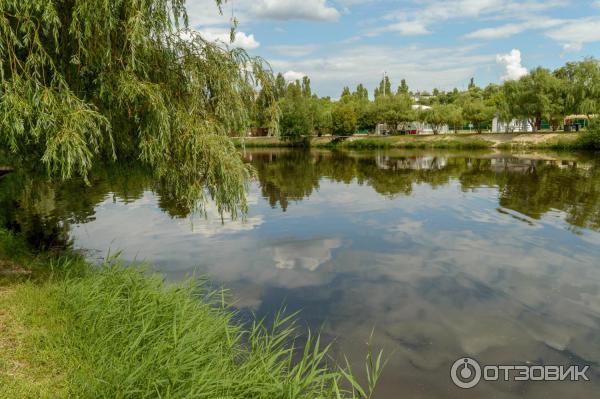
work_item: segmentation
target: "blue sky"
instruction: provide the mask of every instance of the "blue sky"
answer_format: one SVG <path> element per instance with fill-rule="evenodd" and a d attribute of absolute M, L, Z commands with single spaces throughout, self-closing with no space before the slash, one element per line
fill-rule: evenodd
<path fill-rule="evenodd" d="M 268 60 L 275 71 L 284 73 L 291 79 L 307 74 L 311 78 L 314 92 L 338 98 L 344 85 L 353 87 L 362 82 L 372 91 L 386 71 L 395 87 L 404 77 L 412 90 L 465 88 L 471 76 L 480 85 L 518 77 L 537 66 L 555 68 L 567 62 L 590 56 L 600 57 L 600 0 L 576 1 L 554 0 L 320 0 L 230 0 L 223 8 L 223 15 L 219 15 L 214 0 L 187 0 L 192 27 L 211 39 L 227 40 L 230 17 L 234 15 L 240 21 L 235 44 Z"/>

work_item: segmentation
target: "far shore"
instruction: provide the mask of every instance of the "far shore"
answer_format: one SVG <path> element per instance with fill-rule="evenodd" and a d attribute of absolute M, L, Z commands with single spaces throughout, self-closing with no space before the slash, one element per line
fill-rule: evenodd
<path fill-rule="evenodd" d="M 412 136 L 408 135 L 396 136 L 383 136 L 359 134 L 340 140 L 333 136 L 312 137 L 308 140 L 299 143 L 283 141 L 276 137 L 250 137 L 233 139 L 237 147 L 291 147 L 306 146 L 309 142 L 311 147 L 328 147 L 361 149 L 376 148 L 481 148 L 516 149 L 539 149 L 570 150 L 573 144 L 583 133 L 549 132 L 538 132 L 536 133 L 484 133 L 480 134 L 466 133 Z"/>

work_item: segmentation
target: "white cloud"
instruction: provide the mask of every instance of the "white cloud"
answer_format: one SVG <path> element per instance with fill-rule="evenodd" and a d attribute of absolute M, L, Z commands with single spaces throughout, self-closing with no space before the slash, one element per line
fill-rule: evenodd
<path fill-rule="evenodd" d="M 527 69 L 521 65 L 521 52 L 517 49 L 513 49 L 510 53 L 506 54 L 501 54 L 497 55 L 497 63 L 503 66 L 505 73 L 502 77 L 503 80 L 516 80 L 520 78 L 528 73 Z"/>
<path fill-rule="evenodd" d="M 578 52 L 582 50 L 583 48 L 583 44 L 581 43 L 566 43 L 562 45 L 564 52 L 568 52 L 566 53 L 573 52 Z"/>
<path fill-rule="evenodd" d="M 209 29 L 199 30 L 200 35 L 207 40 L 220 42 L 233 45 L 231 46 L 242 48 L 248 50 L 259 48 L 260 44 L 255 38 L 253 34 L 247 34 L 238 30 L 235 34 L 235 39 L 233 43 L 230 43 L 230 31 L 225 29 L 216 29 L 213 28 Z"/>
<path fill-rule="evenodd" d="M 476 18 L 499 19 L 508 19 L 520 21 L 527 19 L 529 15 L 569 4 L 564 0 L 548 0 L 544 1 L 536 0 L 519 1 L 515 0 L 508 1 L 504 0 L 431 0 L 416 3 L 414 7 L 405 6 L 401 10 L 387 14 L 384 20 L 395 21 L 384 27 L 371 30 L 371 36 L 390 31 L 396 31 L 406 35 L 412 31 L 422 34 L 431 33 L 436 24 L 453 19 L 471 19 Z M 498 31 L 506 36 L 509 32 L 523 29 L 517 23 L 503 27 L 504 32 Z M 482 35 L 494 35 L 494 32 L 485 30 Z M 403 27 L 401 31 L 396 28 L 398 24 Z"/>
<path fill-rule="evenodd" d="M 447 47 L 436 47 L 430 48 L 419 46 L 379 46 L 350 44 L 338 47 L 337 51 L 324 56 L 295 59 L 273 59 L 269 62 L 277 71 L 302 71 L 310 77 L 314 87 L 318 86 L 321 95 L 338 96 L 344 86 L 355 86 L 361 82 L 371 89 L 378 85 L 383 70 L 387 71 L 394 85 L 399 84 L 401 78 L 405 78 L 412 89 L 419 90 L 436 88 L 449 89 L 460 86 L 483 67 L 492 67 L 495 63 L 495 54 L 472 54 L 477 46 Z M 433 58 L 437 62 L 430 62 Z"/>
<path fill-rule="evenodd" d="M 297 72 L 292 70 L 289 70 L 283 74 L 284 78 L 289 82 L 291 81 L 300 80 L 304 77 L 308 75 L 306 74 L 301 72 Z"/>
<path fill-rule="evenodd" d="M 243 23 L 248 23 L 255 19 L 292 20 L 336 21 L 342 16 L 336 8 L 328 4 L 327 0 L 240 0 L 225 2 L 222 6 L 222 14 L 215 4 L 215 0 L 188 0 L 186 3 L 191 27 L 222 26 L 230 24 L 232 16 Z"/>
<path fill-rule="evenodd" d="M 600 17 L 593 17 L 582 20 L 573 20 L 556 29 L 547 32 L 546 35 L 560 43 L 565 51 L 580 51 L 586 43 L 600 42 Z"/>
<path fill-rule="evenodd" d="M 333 7 L 329 6 L 325 0 L 260 0 L 251 8 L 254 14 L 259 17 L 278 20 L 295 20 L 336 21 L 341 17 L 339 11 Z"/>
<path fill-rule="evenodd" d="M 375 36 L 385 32 L 392 32 L 397 33 L 403 36 L 412 36 L 429 34 L 430 32 L 424 22 L 417 21 L 403 21 L 394 23 L 381 28 L 375 29 L 366 34 L 366 36 Z"/>
<path fill-rule="evenodd" d="M 486 28 L 475 31 L 468 34 L 464 37 L 471 39 L 493 39 L 504 38 L 512 36 L 516 34 L 522 33 L 526 29 L 527 29 L 526 25 L 520 24 L 510 24 L 491 28 Z"/>
<path fill-rule="evenodd" d="M 470 39 L 483 39 L 487 40 L 505 38 L 530 30 L 548 29 L 553 28 L 565 23 L 565 20 L 551 19 L 541 19 L 530 19 L 526 20 L 521 23 L 514 23 L 488 28 L 484 28 L 470 33 L 464 36 Z"/>

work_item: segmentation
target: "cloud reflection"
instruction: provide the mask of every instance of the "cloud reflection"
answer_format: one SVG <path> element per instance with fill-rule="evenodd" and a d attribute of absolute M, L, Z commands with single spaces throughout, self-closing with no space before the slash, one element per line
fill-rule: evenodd
<path fill-rule="evenodd" d="M 341 239 L 334 238 L 332 239 L 319 239 L 295 241 L 277 243 L 272 246 L 273 250 L 273 255 L 276 267 L 280 269 L 292 269 L 301 268 L 311 271 L 315 271 L 318 267 L 332 259 L 332 251 L 340 247 L 342 243 Z"/>

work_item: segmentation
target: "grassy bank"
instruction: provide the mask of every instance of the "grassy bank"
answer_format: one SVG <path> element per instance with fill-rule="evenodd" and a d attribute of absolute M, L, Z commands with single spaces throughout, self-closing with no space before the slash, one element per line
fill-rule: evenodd
<path fill-rule="evenodd" d="M 416 149 L 477 149 L 490 148 L 493 143 L 479 138 L 458 138 L 451 137 L 434 140 L 426 140 L 408 137 L 409 138 L 398 138 L 394 137 L 390 138 L 385 137 L 383 138 L 363 138 L 346 141 L 341 142 L 337 144 L 318 145 L 321 147 L 328 147 L 352 149 L 366 149 L 389 148 Z"/>
<path fill-rule="evenodd" d="M 276 137 L 250 137 L 246 138 L 234 138 L 233 141 L 237 148 L 245 147 L 246 148 L 287 148 L 304 147 L 325 145 L 331 141 L 331 137 L 313 137 L 308 140 L 304 140 L 293 142 L 287 141 L 283 141 Z"/>
<path fill-rule="evenodd" d="M 404 149 L 484 149 L 488 148 L 529 150 L 540 149 L 545 149 L 563 151 L 571 151 L 600 150 L 600 140 L 591 133 L 562 133 L 542 132 L 544 133 L 500 134 L 458 134 L 415 136 L 355 136 L 339 142 L 334 141 L 332 137 L 316 137 L 311 139 L 309 143 L 291 143 L 282 141 L 275 137 L 264 137 L 237 139 L 236 143 L 239 147 L 256 148 L 308 146 L 320 148 L 361 149 L 395 148 Z"/>
<path fill-rule="evenodd" d="M 235 312 L 227 306 L 223 293 L 209 291 L 192 282 L 176 285 L 167 284 L 158 276 L 150 276 L 137 268 L 126 268 L 114 264 L 93 268 L 73 254 L 60 258 L 29 254 L 18 239 L 2 230 L 0 237 L 1 280 L 0 291 L 0 397 L 84 397 L 88 398 L 143 397 L 269 398 L 323 398 L 368 396 L 368 392 L 359 393 L 359 389 L 342 391 L 340 385 L 351 387 L 356 382 L 350 375 L 329 361 L 326 348 L 321 347 L 318 338 L 308 338 L 306 349 L 298 353 L 294 346 L 295 330 L 291 319 L 280 317 L 268 329 L 258 322 L 246 328 L 235 321 Z M 379 373 L 378 359 L 369 358 L 371 387 L 375 382 Z"/>
<path fill-rule="evenodd" d="M 479 136 L 422 136 L 418 137 L 410 136 L 386 136 L 388 137 L 374 136 L 358 135 L 346 140 L 337 142 L 331 137 L 314 137 L 310 141 L 298 142 L 289 142 L 280 140 L 275 137 L 262 137 L 239 139 L 234 139 L 234 143 L 239 147 L 252 148 L 284 148 L 305 147 L 328 148 L 364 149 L 393 148 L 422 149 L 429 148 L 452 149 L 487 148 L 492 147 L 494 143 Z"/>

